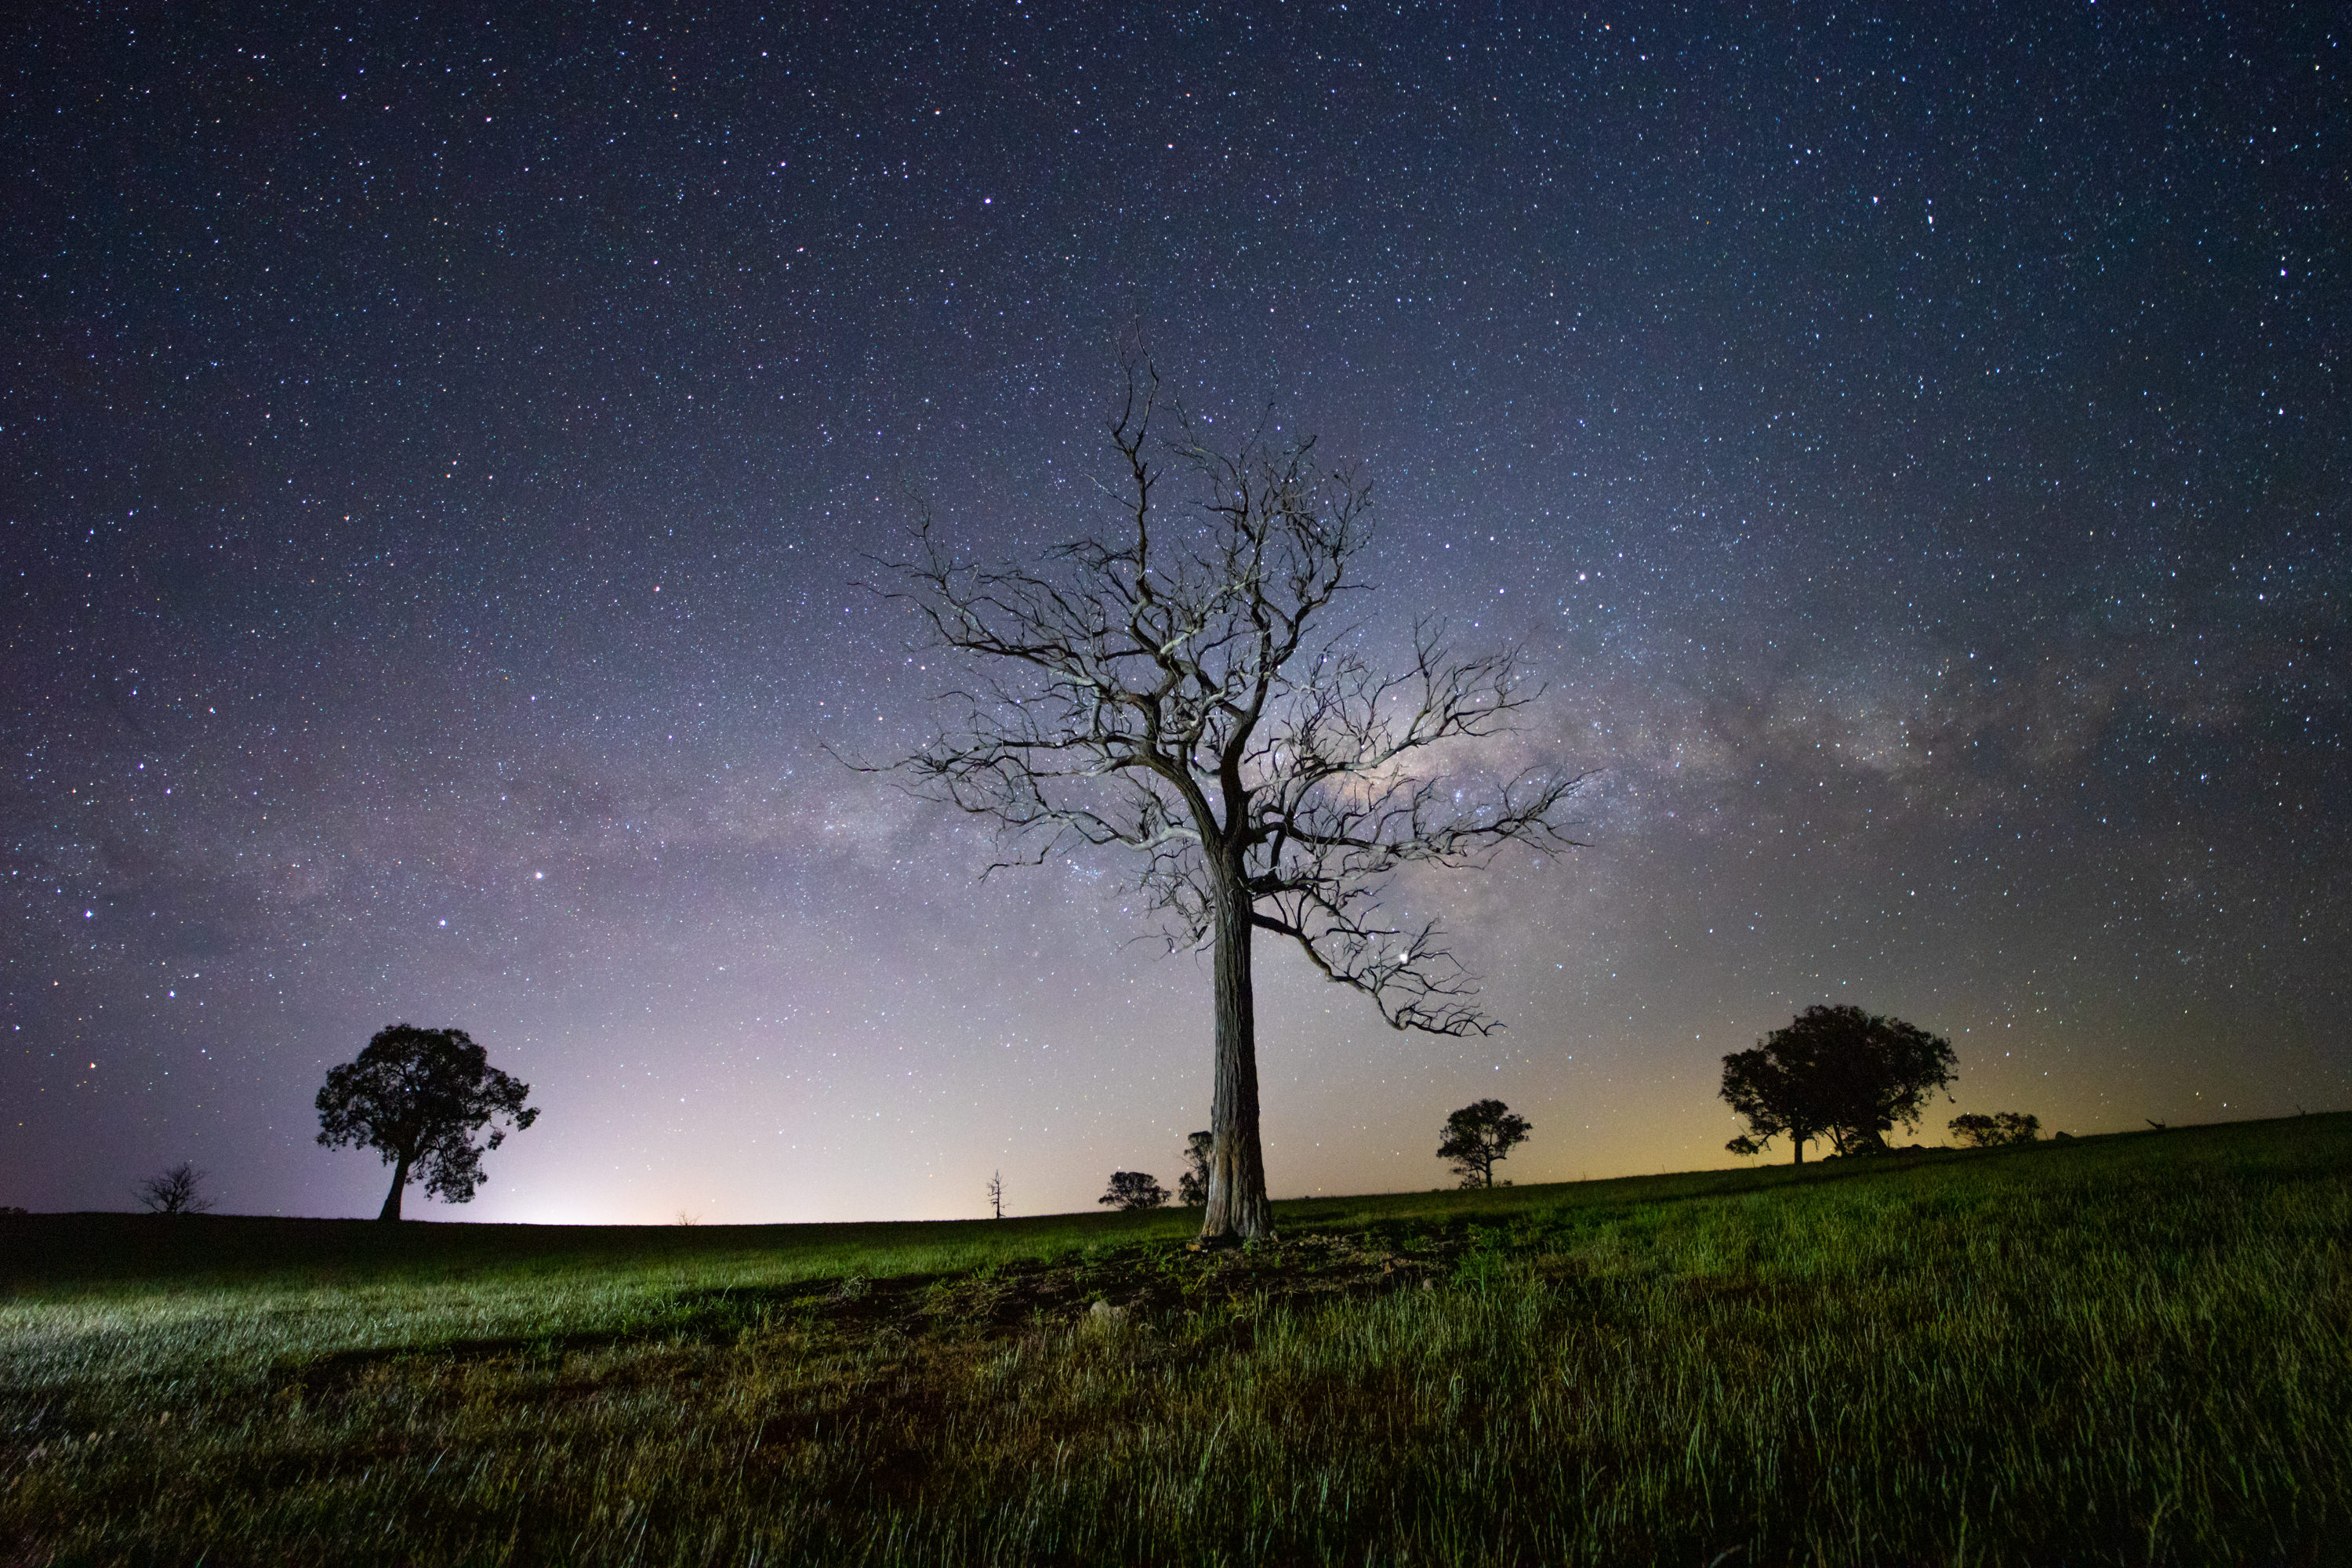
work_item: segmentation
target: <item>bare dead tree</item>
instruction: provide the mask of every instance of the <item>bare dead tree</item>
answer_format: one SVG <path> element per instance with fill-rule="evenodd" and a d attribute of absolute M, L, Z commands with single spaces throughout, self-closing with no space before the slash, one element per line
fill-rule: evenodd
<path fill-rule="evenodd" d="M 986 1186 L 986 1195 L 992 1210 L 992 1217 L 1001 1220 L 1003 1216 L 1003 1189 L 1000 1171 L 992 1173 Z"/>
<path fill-rule="evenodd" d="M 1471 1001 L 1476 984 L 1450 953 L 1436 922 L 1391 922 L 1380 898 L 1392 873 L 1412 865 L 1481 868 L 1510 844 L 1548 851 L 1571 844 L 1566 816 L 1582 775 L 1544 769 L 1466 787 L 1433 771 L 1446 749 L 1503 734 L 1538 693 L 1514 649 L 1463 656 L 1436 620 L 1418 620 L 1401 668 L 1378 668 L 1360 650 L 1355 625 L 1330 624 L 1372 538 L 1369 485 L 1349 471 L 1318 467 L 1311 439 L 1279 445 L 1263 426 L 1236 450 L 1213 451 L 1186 426 L 1173 442 L 1152 435 L 1160 382 L 1149 366 L 1129 372 L 1125 399 L 1107 424 L 1120 469 L 1113 527 L 1049 551 L 1037 565 L 980 565 L 956 557 L 924 520 L 910 560 L 884 562 L 875 591 L 914 608 L 935 647 L 963 658 L 974 683 L 952 694 L 963 714 L 898 768 L 915 791 L 995 825 L 1001 869 L 1092 847 L 1127 851 L 1170 947 L 1213 952 L 1215 1064 L 1204 1242 L 1271 1233 L 1260 1140 L 1252 962 L 1256 932 L 1289 939 L 1327 978 L 1368 994 L 1393 1027 L 1461 1037 L 1499 1026 Z M 1173 518 L 1159 497 L 1166 458 L 1202 485 L 1200 511 Z"/>
<path fill-rule="evenodd" d="M 185 1160 L 163 1172 L 142 1180 L 133 1190 L 141 1204 L 147 1211 L 166 1215 L 189 1215 L 208 1212 L 214 1205 L 214 1200 L 201 1190 L 208 1173 Z"/>

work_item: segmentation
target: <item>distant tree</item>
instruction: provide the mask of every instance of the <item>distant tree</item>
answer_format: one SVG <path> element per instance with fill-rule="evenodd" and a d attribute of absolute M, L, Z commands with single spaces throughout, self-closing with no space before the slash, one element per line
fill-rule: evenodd
<path fill-rule="evenodd" d="M 986 1186 L 986 1195 L 992 1210 L 992 1217 L 998 1219 L 1003 1218 L 1003 1189 L 1000 1171 L 992 1173 Z"/>
<path fill-rule="evenodd" d="M 1750 1049 L 1725 1057 L 1720 1095 L 1747 1123 L 1747 1131 L 1726 1146 L 1736 1154 L 1757 1154 L 1774 1136 L 1788 1135 L 1801 1164 L 1805 1142 L 1827 1136 L 1841 1154 L 1885 1151 L 1885 1133 L 1895 1124 L 1916 1126 L 1927 1096 L 1956 1078 L 1955 1058 L 1948 1041 L 1898 1019 L 1867 1014 L 1858 1007 L 1815 1005 Z"/>
<path fill-rule="evenodd" d="M 379 1219 L 400 1220 L 403 1196 L 412 1176 L 423 1179 L 426 1193 L 451 1203 L 469 1202 L 481 1182 L 480 1156 L 501 1144 L 508 1128 L 494 1128 L 485 1144 L 476 1146 L 472 1135 L 498 1118 L 506 1118 L 516 1131 L 531 1126 L 540 1111 L 524 1104 L 530 1086 L 488 1065 L 486 1052 L 460 1029 L 423 1029 L 403 1022 L 379 1031 L 355 1061 L 332 1068 L 316 1100 L 321 1126 L 318 1142 L 331 1147 L 355 1145 L 376 1149 L 395 1172 Z"/>
<path fill-rule="evenodd" d="M 2006 1111 L 1993 1114 L 1966 1113 L 1952 1119 L 1948 1124 L 1950 1132 L 1968 1147 L 1980 1148 L 2034 1142 L 2038 1140 L 2040 1124 L 2035 1115 Z"/>
<path fill-rule="evenodd" d="M 1207 1202 L 1211 1164 L 1214 1142 L 1213 1133 L 1206 1130 L 1190 1133 L 1183 1156 L 1188 1166 L 1180 1175 L 1177 1202 L 1183 1206 L 1202 1206 Z"/>
<path fill-rule="evenodd" d="M 1374 664 L 1360 620 L 1343 612 L 1374 552 L 1368 485 L 1318 461 L 1311 442 L 1259 433 L 1219 452 L 1181 424 L 1172 443 L 1151 431 L 1160 383 L 1147 365 L 1134 370 L 1107 431 L 1118 479 L 1113 521 L 1026 563 L 982 564 L 957 556 L 927 525 L 877 590 L 908 607 L 930 645 L 967 674 L 957 713 L 925 747 L 897 763 L 916 792 L 996 825 L 1002 867 L 1046 864 L 1089 849 L 1126 853 L 1145 910 L 1160 920 L 1169 946 L 1210 952 L 1213 999 L 1213 1153 L 1201 1236 L 1213 1242 L 1269 1235 L 1255 1036 L 1254 943 L 1265 938 L 1292 942 L 1324 977 L 1366 994 L 1393 1027 L 1459 1036 L 1494 1028 L 1434 923 L 1390 915 L 1381 897 L 1391 875 L 1413 867 L 1481 868 L 1513 844 L 1544 851 L 1564 846 L 1580 775 L 1544 765 L 1505 778 L 1484 771 L 1504 750 L 1477 744 L 1508 732 L 1539 691 L 1514 652 L 1462 653 L 1433 617 L 1420 620 L 1393 666 Z M 1198 506 L 1179 512 L 1164 500 L 1165 457 L 1196 481 Z"/>
<path fill-rule="evenodd" d="M 184 1161 L 158 1174 L 144 1178 L 133 1189 L 141 1204 L 149 1211 L 167 1215 L 183 1215 L 206 1212 L 214 1206 L 215 1199 L 202 1193 L 201 1187 L 208 1173 Z"/>
<path fill-rule="evenodd" d="M 1148 1210 L 1166 1205 L 1170 1195 L 1152 1174 L 1138 1172 L 1116 1171 L 1111 1174 L 1107 1191 L 1097 1202 L 1126 1211 Z"/>
<path fill-rule="evenodd" d="M 1454 1110 L 1446 1121 L 1437 1155 L 1450 1163 L 1464 1187 L 1493 1187 L 1493 1165 L 1526 1139 L 1532 1129 L 1530 1122 L 1509 1111 L 1505 1102 L 1488 1098 Z"/>

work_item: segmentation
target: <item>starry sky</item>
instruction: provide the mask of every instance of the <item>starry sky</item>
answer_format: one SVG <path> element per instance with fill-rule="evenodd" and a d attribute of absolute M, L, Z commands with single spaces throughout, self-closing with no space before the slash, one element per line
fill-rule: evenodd
<path fill-rule="evenodd" d="M 1207 964 L 1145 944 L 1115 858 L 979 879 L 981 837 L 828 755 L 911 751 L 951 677 L 858 582 L 924 510 L 970 555 L 1016 559 L 1103 524 L 1104 416 L 1139 343 L 1207 432 L 1274 418 L 1376 486 L 1361 636 L 1377 651 L 1433 609 L 1472 646 L 1518 641 L 1547 687 L 1512 754 L 1590 770 L 1577 850 L 1398 889 L 1445 915 L 1503 1032 L 1465 1041 L 1390 1032 L 1368 1004 L 1262 944 L 1259 1028 L 1268 1173 L 1276 1196 L 1433 1187 L 1444 1113 L 1496 1095 L 1536 1124 L 1504 1172 L 1526 1182 L 1728 1164 L 1719 1060 L 1814 1002 L 1854 1002 L 1950 1037 L 1958 1110 L 2023 1110 L 2076 1133 L 2352 1105 L 2347 655 L 2347 84 L 2343 12 L 2328 5 L 1716 6 L 1282 3 L 1224 6 L 320 7 L 82 3 L 21 19 L 5 55 L 0 822 L 0 1204 L 120 1210 L 137 1177 L 193 1159 L 226 1212 L 372 1215 L 385 1168 L 313 1143 L 321 1077 L 391 1021 L 467 1028 L 544 1109 L 463 1210 L 410 1197 L 412 1216 L 559 1222 L 733 1222 L 977 1215 L 992 1171 L 1016 1214 L 1087 1208 L 1115 1165 L 1173 1177 L 1210 1100 Z"/>

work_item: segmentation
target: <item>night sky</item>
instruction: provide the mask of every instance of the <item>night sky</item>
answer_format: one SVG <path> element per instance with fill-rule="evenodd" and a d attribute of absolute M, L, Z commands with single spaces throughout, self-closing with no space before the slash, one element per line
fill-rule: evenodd
<path fill-rule="evenodd" d="M 544 1107 L 466 1209 L 409 1199 L 429 1219 L 719 1222 L 977 1215 L 992 1170 L 1016 1214 L 1088 1207 L 1114 1165 L 1175 1177 L 1183 1134 L 1209 1121 L 1208 967 L 1146 942 L 1115 857 L 976 880 L 988 847 L 971 827 L 830 758 L 911 751 L 952 674 L 908 647 L 909 616 L 854 585 L 925 510 L 969 554 L 1015 558 L 1098 526 L 1121 353 L 1139 342 L 1207 432 L 1275 418 L 1374 481 L 1381 521 L 1361 636 L 1377 651 L 1434 609 L 1472 646 L 1518 639 L 1550 689 L 1501 757 L 1591 769 L 1578 850 L 1397 889 L 1444 914 L 1504 1032 L 1468 1041 L 1390 1032 L 1369 1004 L 1261 942 L 1258 1037 L 1275 1195 L 1433 1187 L 1445 1111 L 1496 1095 L 1536 1124 L 1504 1172 L 1525 1183 L 1732 1163 L 1718 1063 L 1812 1002 L 1856 1003 L 1949 1036 L 1961 1075 L 1921 1136 L 1958 1110 L 2022 1110 L 2078 1133 L 2352 1105 L 2347 459 L 2347 68 L 2338 7 L 1344 5 L 658 8 L 279 8 L 78 3 L 13 22 L 5 68 L 0 513 L 5 578 L 0 1204 L 123 1209 L 136 1178 L 194 1159 L 227 1212 L 373 1215 L 385 1167 L 313 1142 L 321 1077 L 391 1021 L 467 1028 Z"/>

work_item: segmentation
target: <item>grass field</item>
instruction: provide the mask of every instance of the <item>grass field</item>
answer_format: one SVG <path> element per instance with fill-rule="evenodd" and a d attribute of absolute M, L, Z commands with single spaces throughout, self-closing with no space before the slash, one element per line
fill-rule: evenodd
<path fill-rule="evenodd" d="M 102 1215 L 0 1218 L 0 1559 L 10 1563 L 2352 1563 L 2352 1116 L 2318 1116 L 1992 1151 L 1543 1187 L 1280 1205 L 1281 1243 L 1226 1256 L 1186 1252 L 1191 1214 L 851 1226 L 564 1228 Z"/>

